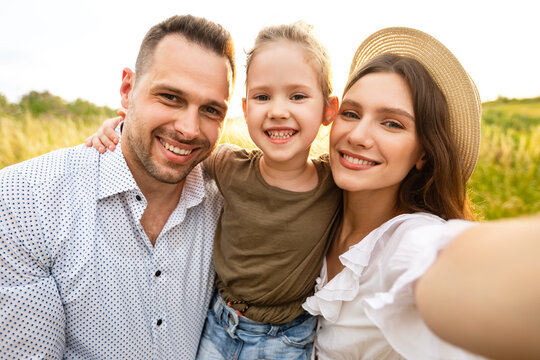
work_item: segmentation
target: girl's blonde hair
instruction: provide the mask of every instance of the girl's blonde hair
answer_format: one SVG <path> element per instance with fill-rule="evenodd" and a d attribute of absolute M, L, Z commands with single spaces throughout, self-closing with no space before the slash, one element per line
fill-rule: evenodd
<path fill-rule="evenodd" d="M 269 26 L 262 29 L 257 35 L 253 48 L 247 53 L 246 74 L 248 73 L 250 65 L 254 57 L 261 48 L 270 43 L 282 40 L 286 40 L 299 45 L 303 47 L 308 54 L 308 61 L 312 62 L 315 70 L 319 77 L 319 82 L 325 99 L 328 99 L 332 94 L 333 90 L 331 80 L 331 65 L 330 58 L 326 49 L 319 40 L 314 31 L 313 26 L 302 21 L 299 21 L 289 24 Z"/>

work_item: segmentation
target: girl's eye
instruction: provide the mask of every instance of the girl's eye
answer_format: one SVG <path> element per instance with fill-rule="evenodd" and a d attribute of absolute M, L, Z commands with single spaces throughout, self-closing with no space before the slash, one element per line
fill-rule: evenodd
<path fill-rule="evenodd" d="M 306 96 L 302 94 L 296 94 L 291 97 L 292 100 L 297 101 L 302 100 L 306 98 Z"/>
<path fill-rule="evenodd" d="M 392 121 L 388 120 L 384 122 L 383 121 L 383 125 L 390 128 L 399 129 L 404 129 L 404 127 L 399 123 L 395 121 Z"/>
<path fill-rule="evenodd" d="M 269 100 L 269 96 L 265 95 L 256 95 L 254 98 L 257 100 L 261 101 L 265 101 Z"/>

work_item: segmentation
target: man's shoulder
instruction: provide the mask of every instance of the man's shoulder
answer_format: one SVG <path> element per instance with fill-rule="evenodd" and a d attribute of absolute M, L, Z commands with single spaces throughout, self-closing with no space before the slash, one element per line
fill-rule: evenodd
<path fill-rule="evenodd" d="M 84 176 L 85 172 L 90 171 L 95 168 L 99 160 L 99 153 L 93 149 L 82 144 L 74 147 L 59 149 L 31 159 L 12 165 L 0 170 L 0 187 L 15 186 L 15 184 L 32 187 L 38 187 L 44 184 L 52 182 L 60 182 L 64 179 L 80 176 Z"/>

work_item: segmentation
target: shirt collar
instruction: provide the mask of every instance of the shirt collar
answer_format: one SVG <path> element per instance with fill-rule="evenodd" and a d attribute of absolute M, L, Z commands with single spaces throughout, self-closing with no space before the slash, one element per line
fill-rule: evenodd
<path fill-rule="evenodd" d="M 119 193 L 139 189 L 122 153 L 120 142 L 117 146 L 115 151 L 108 151 L 105 153 L 100 155 L 100 163 L 98 173 L 98 198 L 102 199 Z"/>
<path fill-rule="evenodd" d="M 108 151 L 100 156 L 100 164 L 98 174 L 99 179 L 98 184 L 99 184 L 98 197 L 101 199 L 120 193 L 139 189 L 122 153 L 121 144 L 119 143 L 114 151 Z M 199 163 L 186 177 L 182 193 L 181 202 L 185 203 L 187 209 L 200 203 L 206 195 L 205 182 L 202 169 Z"/>
<path fill-rule="evenodd" d="M 186 202 L 186 208 L 189 208 L 198 204 L 202 201 L 206 194 L 205 186 L 205 182 L 202 169 L 202 165 L 200 163 L 193 168 L 186 178 L 182 192 L 182 200 Z"/>

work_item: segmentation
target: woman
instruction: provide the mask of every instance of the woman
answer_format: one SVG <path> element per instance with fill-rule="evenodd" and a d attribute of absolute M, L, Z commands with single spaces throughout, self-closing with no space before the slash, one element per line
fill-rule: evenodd
<path fill-rule="evenodd" d="M 473 358 L 477 357 L 436 337 L 426 324 L 440 335 L 458 345 L 489 356 L 518 356 L 534 355 L 534 336 L 538 336 L 538 310 L 525 342 L 521 334 L 509 337 L 512 333 L 508 326 L 520 328 L 525 323 L 513 319 L 508 303 L 501 305 L 494 299 L 485 299 L 485 287 L 503 298 L 513 288 L 524 289 L 509 282 L 492 287 L 497 264 L 486 264 L 481 255 L 476 259 L 467 259 L 462 255 L 474 249 L 486 236 L 472 227 L 474 223 L 458 219 L 473 220 L 466 194 L 466 182 L 475 166 L 478 154 L 480 130 L 480 101 L 475 85 L 452 54 L 434 38 L 417 30 L 402 28 L 388 28 L 373 34 L 358 49 L 353 62 L 338 116 L 334 121 L 330 136 L 330 163 L 336 184 L 344 190 L 343 216 L 335 226 L 334 240 L 327 255 L 314 296 L 307 298 L 304 309 L 320 317 L 316 341 L 318 359 L 442 359 Z M 528 227 L 522 236 L 531 248 L 538 248 Z M 468 266 L 473 284 L 458 275 L 460 266 Z M 440 260 L 433 265 L 440 251 L 455 237 L 447 257 L 443 251 Z M 495 259 L 505 258 L 507 245 L 496 249 Z M 531 302 L 539 296 L 527 294 L 529 309 L 535 309 Z M 501 344 L 490 344 L 489 339 L 502 339 Z M 490 314 L 500 319 L 486 322 Z M 536 220 L 529 224 L 538 228 Z M 469 238 L 472 242 L 463 244 Z"/>

